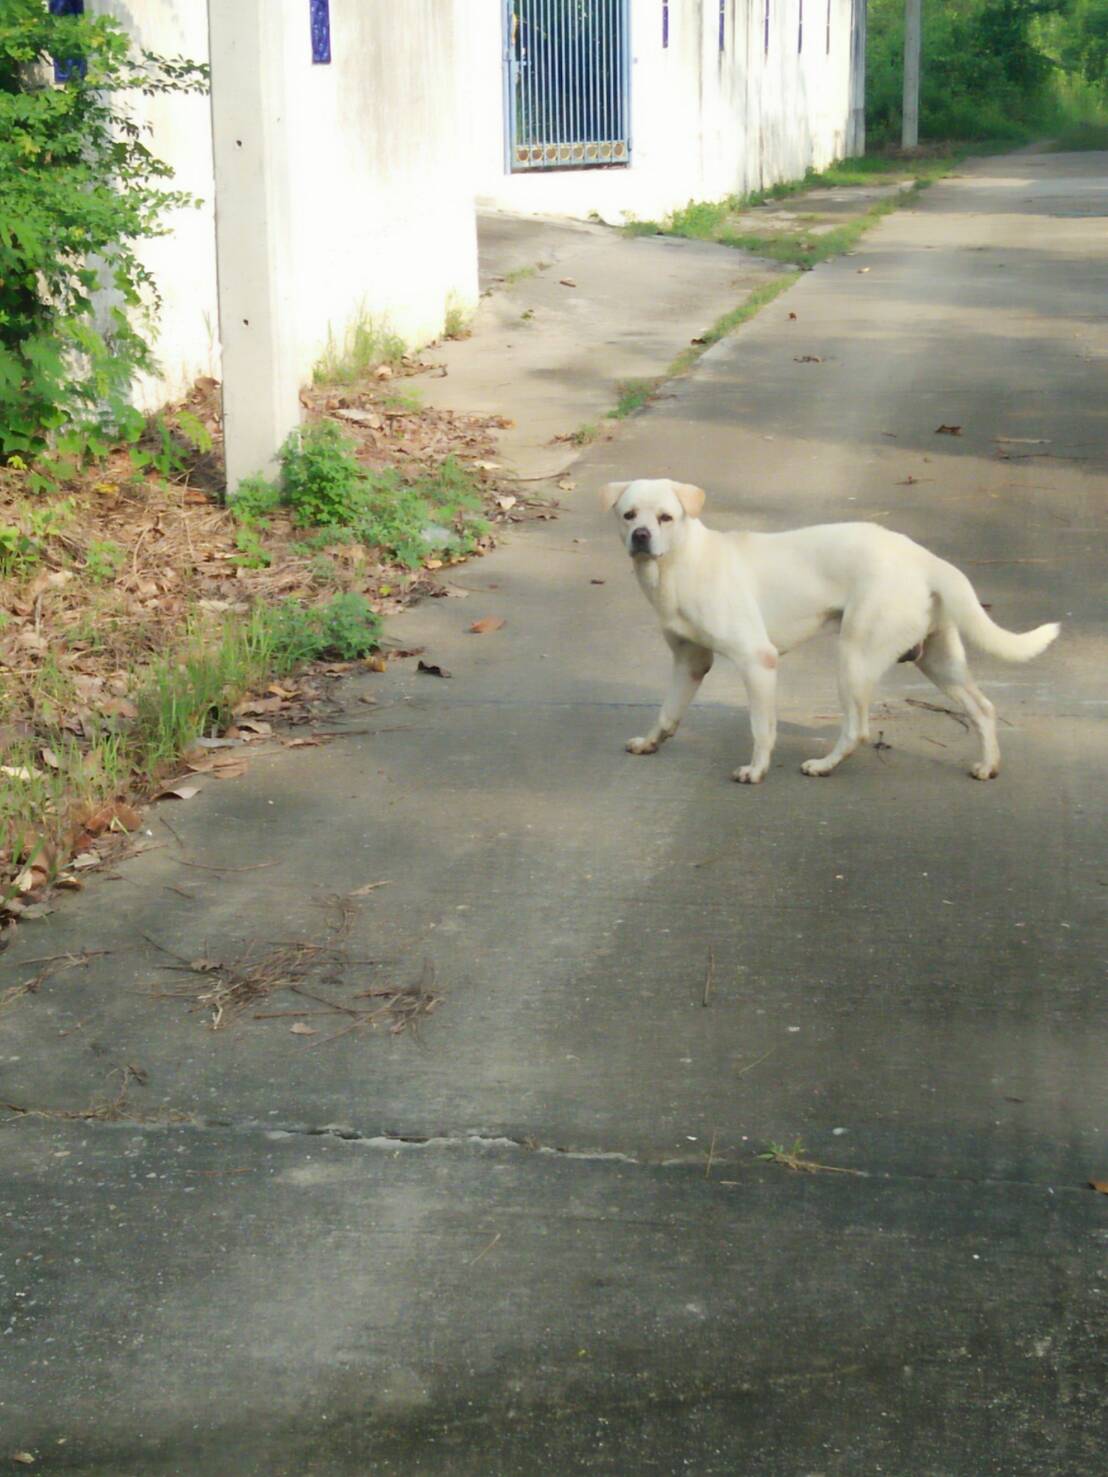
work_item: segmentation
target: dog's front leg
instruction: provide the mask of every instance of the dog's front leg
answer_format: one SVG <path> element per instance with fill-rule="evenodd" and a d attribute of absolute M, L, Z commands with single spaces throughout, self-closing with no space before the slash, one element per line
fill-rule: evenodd
<path fill-rule="evenodd" d="M 776 680 L 777 654 L 769 645 L 752 653 L 736 653 L 733 658 L 738 666 L 747 691 L 753 744 L 753 752 L 750 764 L 742 766 L 733 772 L 732 778 L 739 783 L 754 784 L 761 781 L 768 770 L 776 736 Z"/>
<path fill-rule="evenodd" d="M 713 653 L 689 641 L 663 633 L 673 653 L 673 664 L 670 684 L 655 725 L 646 735 L 630 739 L 625 746 L 629 753 L 638 755 L 654 753 L 663 742 L 675 733 L 687 709 L 713 662 Z"/>

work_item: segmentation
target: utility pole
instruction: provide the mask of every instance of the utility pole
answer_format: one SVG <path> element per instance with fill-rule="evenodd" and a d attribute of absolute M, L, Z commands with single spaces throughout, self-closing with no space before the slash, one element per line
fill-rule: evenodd
<path fill-rule="evenodd" d="M 918 144 L 918 132 L 921 42 L 921 12 L 922 0 L 905 0 L 904 67 L 902 117 L 902 148 L 906 150 L 915 149 Z"/>

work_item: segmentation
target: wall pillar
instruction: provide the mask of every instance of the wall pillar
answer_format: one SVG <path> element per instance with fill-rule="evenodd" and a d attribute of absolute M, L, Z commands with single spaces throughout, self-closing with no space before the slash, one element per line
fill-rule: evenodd
<path fill-rule="evenodd" d="M 300 420 L 298 367 L 295 353 L 293 236 L 291 214 L 292 183 L 289 145 L 288 72 L 285 47 L 290 0 L 208 0 L 218 289 L 222 366 L 223 421 L 228 493 L 233 493 L 244 476 L 275 474 L 278 449 Z M 304 46 L 308 45 L 307 5 L 303 6 Z"/>
<path fill-rule="evenodd" d="M 867 24 L 867 0 L 852 0 L 852 14 L 850 64 L 850 113 L 847 146 L 847 155 L 855 157 L 865 154 L 866 140 L 865 112 L 866 108 Z"/>

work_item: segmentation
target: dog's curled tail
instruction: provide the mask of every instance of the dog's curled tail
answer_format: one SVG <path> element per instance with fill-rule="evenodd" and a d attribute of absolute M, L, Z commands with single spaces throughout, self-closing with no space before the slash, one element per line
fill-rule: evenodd
<path fill-rule="evenodd" d="M 1041 654 L 1058 636 L 1061 628 L 1059 623 L 1047 623 L 1025 633 L 1014 633 L 996 624 L 981 605 L 970 581 L 960 570 L 944 561 L 938 561 L 931 584 L 944 609 L 963 636 L 982 651 L 1011 662 L 1026 662 Z"/>

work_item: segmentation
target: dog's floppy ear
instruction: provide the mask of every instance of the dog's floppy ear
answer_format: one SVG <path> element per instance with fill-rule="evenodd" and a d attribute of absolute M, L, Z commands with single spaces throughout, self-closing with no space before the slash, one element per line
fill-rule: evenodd
<path fill-rule="evenodd" d="M 630 481 L 609 482 L 598 490 L 598 497 L 602 506 L 606 510 L 612 509 L 629 485 Z"/>
<path fill-rule="evenodd" d="M 687 516 L 694 518 L 698 516 L 704 505 L 706 498 L 706 493 L 699 487 L 691 484 L 679 483 L 673 483 L 673 489 Z"/>

